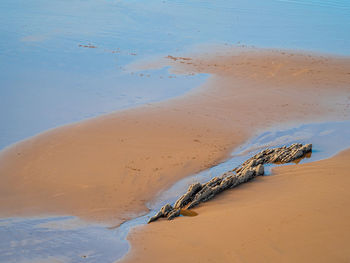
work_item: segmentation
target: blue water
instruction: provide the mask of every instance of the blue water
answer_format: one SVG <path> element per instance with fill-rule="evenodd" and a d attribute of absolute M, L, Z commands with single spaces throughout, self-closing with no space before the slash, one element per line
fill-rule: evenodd
<path fill-rule="evenodd" d="M 125 241 L 121 242 L 116 236 L 114 232 L 101 225 L 91 224 L 81 221 L 77 217 L 64 217 L 32 218 L 14 218 L 0 219 L 0 262 L 5 263 L 20 263 L 29 262 L 33 263 L 46 262 L 114 262 L 117 254 L 123 254 L 127 249 L 128 245 Z"/>
<path fill-rule="evenodd" d="M 232 44 L 238 43 L 263 47 L 292 48 L 350 55 L 350 1 L 280 0 L 253 0 L 181 1 L 149 0 L 145 1 L 123 0 L 1 0 L 0 8 L 0 149 L 13 143 L 51 128 L 124 108 L 165 99 L 180 95 L 203 83 L 205 76 L 168 78 L 167 70 L 149 72 L 150 76 L 132 75 L 123 70 L 126 65 L 137 60 L 160 55 L 179 54 L 198 45 L 211 43 Z M 93 46 L 97 48 L 85 48 L 78 45 Z"/>

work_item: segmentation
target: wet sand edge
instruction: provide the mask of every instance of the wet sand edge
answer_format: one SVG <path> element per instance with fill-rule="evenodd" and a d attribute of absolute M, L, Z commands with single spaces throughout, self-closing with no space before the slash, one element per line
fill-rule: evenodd
<path fill-rule="evenodd" d="M 308 262 L 312 261 L 325 262 L 333 261 L 342 262 L 349 260 L 350 255 L 347 245 L 350 240 L 350 214 L 348 209 L 350 194 L 346 187 L 350 183 L 348 173 L 350 166 L 348 160 L 350 156 L 350 148 L 329 159 L 319 161 L 306 164 L 292 165 L 274 168 L 273 176 L 259 177 L 247 184 L 243 185 L 235 190 L 229 191 L 202 206 L 194 209 L 199 215 L 191 218 L 184 217 L 171 222 L 161 221 L 150 225 L 138 227 L 132 231 L 128 238 L 132 245 L 131 251 L 121 262 L 137 262 L 142 259 L 142 262 L 177 262 L 181 261 L 192 262 L 230 262 L 235 261 L 256 262 Z"/>
<path fill-rule="evenodd" d="M 174 71 L 208 73 L 212 75 L 203 86 L 181 97 L 132 109 L 114 113 L 90 120 L 52 130 L 17 144 L 0 153 L 0 173 L 2 177 L 2 183 L 0 187 L 0 215 L 5 216 L 13 216 L 49 214 L 66 214 L 78 216 L 84 219 L 116 225 L 123 221 L 147 210 L 146 203 L 150 201 L 163 189 L 167 188 L 179 179 L 210 167 L 224 160 L 233 149 L 261 130 L 278 124 L 297 123 L 325 120 L 340 120 L 349 118 L 349 105 L 350 61 L 346 58 L 315 56 L 290 52 L 243 52 L 233 53 L 229 50 L 226 54 L 196 57 L 186 64 L 178 60 L 171 64 Z"/>

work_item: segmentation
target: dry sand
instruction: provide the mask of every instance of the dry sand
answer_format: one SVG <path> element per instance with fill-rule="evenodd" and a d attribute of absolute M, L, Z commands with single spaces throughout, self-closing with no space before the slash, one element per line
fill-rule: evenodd
<path fill-rule="evenodd" d="M 130 238 L 132 246 L 131 252 L 123 262 L 258 262 L 350 262 L 350 193 L 349 189 L 350 181 L 350 149 L 332 158 L 313 163 L 280 167 L 273 169 L 273 176 L 258 177 L 252 181 L 237 188 L 225 192 L 209 202 L 201 204 L 198 208 L 194 209 L 199 215 L 195 217 L 183 217 L 170 221 L 163 220 L 134 229 Z"/>
<path fill-rule="evenodd" d="M 48 214 L 75 215 L 85 219 L 116 224 L 136 214 L 146 211 L 145 203 L 155 197 L 157 193 L 181 178 L 207 168 L 223 160 L 232 149 L 260 130 L 280 123 L 342 119 L 349 119 L 350 83 L 350 59 L 279 51 L 235 49 L 227 49 L 218 54 L 196 56 L 191 59 L 171 58 L 163 59 L 178 72 L 204 72 L 212 74 L 206 84 L 184 96 L 164 102 L 147 105 L 133 109 L 114 113 L 97 118 L 51 130 L 4 150 L 0 154 L 0 216 L 15 216 Z"/>

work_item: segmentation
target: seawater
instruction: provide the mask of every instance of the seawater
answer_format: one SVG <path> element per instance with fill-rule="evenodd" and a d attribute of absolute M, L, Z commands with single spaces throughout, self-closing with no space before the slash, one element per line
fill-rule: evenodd
<path fill-rule="evenodd" d="M 323 1 L 319 0 L 218 0 L 214 1 L 202 0 L 187 1 L 181 0 L 49 0 L 0 0 L 0 149 L 48 129 L 118 110 L 167 99 L 183 94 L 204 82 L 207 76 L 171 76 L 166 69 L 149 72 L 133 73 L 125 71 L 125 66 L 138 60 L 152 57 L 181 54 L 202 44 L 241 44 L 268 47 L 300 49 L 345 55 L 350 55 L 350 1 L 346 0 Z"/>
<path fill-rule="evenodd" d="M 147 204 L 150 212 L 144 215 L 128 221 L 115 228 L 97 224 L 87 223 L 75 217 L 22 218 L 8 218 L 0 219 L 0 262 L 80 262 L 114 262 L 123 258 L 129 250 L 130 246 L 126 238 L 131 228 L 146 224 L 149 218 L 154 215 L 165 203 L 174 203 L 179 196 L 183 194 L 191 183 L 198 182 L 204 183 L 212 178 L 236 167 L 256 153 L 268 147 L 277 147 L 291 144 L 296 142 L 313 144 L 313 151 L 311 157 L 302 159 L 300 163 L 311 162 L 328 158 L 345 149 L 350 147 L 350 121 L 345 122 L 334 122 L 305 124 L 289 129 L 272 129 L 261 133 L 236 149 L 228 160 L 207 170 L 181 180 L 168 189 L 159 194 L 153 201 Z M 299 164 L 286 164 L 290 166 Z"/>

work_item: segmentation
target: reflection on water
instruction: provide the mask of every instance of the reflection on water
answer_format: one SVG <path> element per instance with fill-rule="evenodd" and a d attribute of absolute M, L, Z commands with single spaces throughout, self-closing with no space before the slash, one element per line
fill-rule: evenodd
<path fill-rule="evenodd" d="M 298 164 L 304 159 L 307 158 L 305 159 L 310 159 L 312 156 L 312 152 L 307 153 L 304 157 L 294 160 L 293 163 Z"/>
<path fill-rule="evenodd" d="M 180 215 L 185 216 L 194 217 L 192 216 L 197 216 L 198 214 L 198 213 L 192 210 L 182 209 L 180 211 Z"/>
<path fill-rule="evenodd" d="M 1 0 L 0 5 L 0 124 L 0 149 L 12 143 L 53 127 L 110 112 L 114 110 L 165 99 L 182 94 L 203 82 L 203 77 L 169 78 L 167 71 L 136 73 L 126 72 L 124 68 L 128 63 L 156 55 L 174 55 L 183 53 L 188 48 L 205 43 L 237 43 L 268 47 L 307 49 L 342 54 L 350 54 L 350 2 L 346 0 L 331 1 L 309 0 L 273 0 L 259 1 L 233 0 L 202 1 L 164 0 L 84 0 Z"/>

